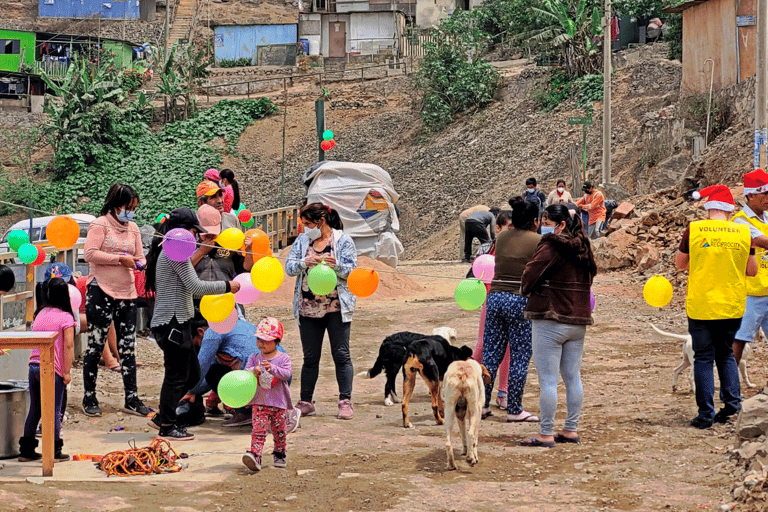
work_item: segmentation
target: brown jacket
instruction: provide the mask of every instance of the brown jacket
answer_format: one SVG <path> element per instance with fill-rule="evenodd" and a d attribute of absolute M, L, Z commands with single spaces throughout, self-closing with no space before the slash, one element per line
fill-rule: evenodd
<path fill-rule="evenodd" d="M 582 247 L 578 239 L 568 236 L 550 234 L 542 237 L 532 260 L 528 262 L 522 277 L 521 294 L 528 297 L 528 302 L 523 315 L 528 319 L 546 319 L 568 324 L 589 325 L 593 323 L 590 302 L 590 289 L 596 270 L 590 247 Z"/>

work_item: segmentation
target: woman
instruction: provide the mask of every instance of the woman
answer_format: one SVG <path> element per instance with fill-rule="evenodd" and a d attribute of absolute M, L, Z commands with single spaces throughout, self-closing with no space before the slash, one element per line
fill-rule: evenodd
<path fill-rule="evenodd" d="M 342 232 L 343 226 L 338 213 L 333 209 L 321 203 L 311 203 L 300 209 L 300 217 L 305 230 L 294 242 L 286 263 L 286 274 L 297 277 L 293 302 L 294 316 L 298 322 L 303 351 L 300 400 L 296 405 L 303 416 L 315 415 L 315 406 L 312 400 L 318 375 L 324 333 L 328 332 L 339 390 L 338 419 L 351 419 L 354 415 L 351 399 L 353 372 L 349 346 L 352 314 L 355 306 L 355 298 L 348 289 L 346 279 L 357 263 L 356 248 L 351 238 Z M 307 271 L 322 261 L 334 269 L 338 280 L 336 288 L 327 295 L 317 296 L 309 288 L 307 282 Z"/>
<path fill-rule="evenodd" d="M 84 386 L 83 411 L 88 416 L 102 416 L 96 394 L 96 382 L 99 361 L 107 339 L 110 326 L 114 321 L 121 364 L 125 394 L 124 411 L 135 415 L 146 416 L 150 411 L 139 398 L 137 392 L 135 350 L 136 306 L 134 301 L 138 296 L 132 270 L 145 263 L 139 228 L 133 221 L 139 201 L 137 193 L 130 186 L 116 183 L 110 189 L 100 215 L 89 227 L 84 249 L 85 259 L 89 264 L 89 275 L 87 280 L 86 309 L 88 347 L 83 360 L 83 374 Z"/>
<path fill-rule="evenodd" d="M 234 173 L 231 169 L 224 169 L 220 171 L 220 178 L 219 185 L 224 192 L 224 211 L 228 213 L 234 208 L 236 211 L 241 203 L 241 199 L 239 190 L 239 186 Z"/>
<path fill-rule="evenodd" d="M 547 206 L 554 204 L 562 204 L 573 203 L 573 199 L 571 195 L 565 188 L 566 184 L 564 180 L 561 179 L 556 182 L 556 189 L 551 192 L 548 197 L 546 202 Z"/>
<path fill-rule="evenodd" d="M 485 402 L 482 415 L 486 417 L 492 413 L 489 406 L 496 373 L 508 347 L 510 356 L 507 389 L 507 422 L 536 422 L 538 418 L 522 408 L 522 400 L 531 354 L 531 322 L 523 317 L 523 313 L 527 300 L 519 294 L 520 278 L 527 263 L 532 258 L 541 237 L 537 234 L 539 209 L 537 205 L 518 197 L 511 200 L 512 210 L 512 228 L 501 232 L 497 237 L 495 248 L 495 272 L 486 303 L 486 317 L 483 342 L 483 362 L 491 376 L 491 381 L 486 387 Z"/>
<path fill-rule="evenodd" d="M 186 229 L 194 234 L 207 232 L 199 225 L 195 212 L 188 208 L 179 208 L 172 211 L 166 221 L 160 226 L 159 235 L 153 241 L 148 257 L 145 286 L 147 294 L 155 293 L 154 313 L 150 326 L 158 346 L 163 350 L 165 373 L 160 395 L 159 420 L 155 419 L 155 427 L 159 426 L 159 436 L 180 441 L 194 439 L 194 435 L 188 433 L 184 427 L 176 424 L 176 408 L 182 396 L 200 380 L 200 367 L 192 343 L 193 334 L 191 324 L 194 315 L 193 296 L 199 297 L 239 291 L 239 283 L 232 281 L 203 282 L 199 279 L 189 259 L 179 263 L 169 259 L 162 250 L 161 243 L 165 234 L 176 227 Z"/>
<path fill-rule="evenodd" d="M 522 277 L 521 293 L 530 297 L 524 315 L 533 322 L 533 357 L 539 379 L 541 424 L 539 434 L 522 442 L 522 446 L 553 447 L 557 443 L 579 443 L 578 425 L 583 396 L 580 373 L 586 325 L 591 325 L 590 287 L 597 270 L 591 246 L 579 215 L 572 216 L 565 205 L 553 205 L 546 208 L 542 223 L 543 237 L 532 260 L 528 263 Z M 567 416 L 563 430 L 553 436 L 554 419 L 557 407 L 557 388 L 558 372 L 562 375 L 567 395 Z"/>

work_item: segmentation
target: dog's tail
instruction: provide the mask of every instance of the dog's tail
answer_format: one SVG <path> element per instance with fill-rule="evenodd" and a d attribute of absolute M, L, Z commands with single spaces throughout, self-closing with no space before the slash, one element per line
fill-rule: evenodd
<path fill-rule="evenodd" d="M 465 396 L 460 396 L 457 400 L 455 407 L 456 416 L 458 419 L 463 421 L 465 418 L 468 406 L 468 402 Z"/>
<path fill-rule="evenodd" d="M 684 342 L 688 340 L 688 337 L 684 335 L 681 335 L 664 331 L 659 329 L 653 324 L 649 322 L 650 325 L 655 331 L 661 335 L 672 338 L 680 340 Z"/>
<path fill-rule="evenodd" d="M 374 366 L 367 370 L 361 372 L 357 374 L 357 377 L 372 379 L 379 375 L 383 369 L 383 363 L 381 357 L 380 357 L 375 361 Z"/>

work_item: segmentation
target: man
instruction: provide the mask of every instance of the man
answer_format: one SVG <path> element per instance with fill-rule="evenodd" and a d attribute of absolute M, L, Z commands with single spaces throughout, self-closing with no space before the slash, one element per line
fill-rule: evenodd
<path fill-rule="evenodd" d="M 699 429 L 710 428 L 714 422 L 723 423 L 740 411 L 741 403 L 738 369 L 733 353 L 733 341 L 744 313 L 747 289 L 746 276 L 757 275 L 757 265 L 751 243 L 749 226 L 729 222 L 730 212 L 734 211 L 734 202 L 729 189 L 723 185 L 713 185 L 693 194 L 693 199 L 708 198 L 704 206 L 708 211 L 708 220 L 693 221 L 685 230 L 676 257 L 676 267 L 680 270 L 689 270 L 686 304 L 688 323 L 694 351 L 694 376 L 698 414 L 690 424 Z M 716 415 L 714 408 L 714 389 L 713 362 L 717 365 L 722 399 L 724 406 Z"/>
<path fill-rule="evenodd" d="M 460 258 L 463 258 L 464 254 L 464 246 L 466 234 L 466 221 L 469 215 L 475 212 L 480 211 L 488 211 L 491 209 L 485 205 L 477 205 L 466 209 L 460 213 L 459 218 L 460 231 L 459 240 L 459 248 Z"/>
<path fill-rule="evenodd" d="M 602 226 L 606 218 L 605 202 L 603 194 L 592 185 L 588 180 L 583 185 L 582 189 L 585 195 L 575 202 L 577 206 L 587 211 L 589 217 L 588 224 L 588 235 L 590 239 L 595 239 L 599 237 Z"/>
<path fill-rule="evenodd" d="M 495 223 L 496 215 L 500 212 L 499 208 L 493 207 L 488 211 L 479 210 L 470 214 L 467 218 L 465 225 L 464 254 L 464 262 L 472 262 L 472 243 L 476 237 L 480 243 L 484 244 L 495 240 Z"/>
<path fill-rule="evenodd" d="M 537 188 L 537 179 L 530 177 L 525 181 L 526 187 L 523 196 L 525 200 L 534 204 L 539 208 L 539 218 L 542 214 L 547 205 L 546 202 L 547 199 L 545 194 Z"/>
<path fill-rule="evenodd" d="M 198 206 L 205 204 L 211 206 L 222 213 L 222 229 L 226 229 L 234 227 L 242 231 L 243 227 L 236 215 L 232 213 L 226 213 L 224 210 L 223 190 L 214 182 L 206 180 L 198 184 L 197 189 L 197 194 Z"/>
<path fill-rule="evenodd" d="M 747 278 L 747 293 L 745 313 L 733 344 L 733 349 L 736 365 L 740 363 L 745 345 L 754 340 L 758 328 L 762 327 L 764 331 L 768 334 L 768 250 L 768 205 L 768 174 L 760 168 L 744 175 L 744 193 L 747 199 L 747 203 L 740 212 L 734 216 L 734 222 L 748 226 L 752 239 L 752 246 L 756 248 L 756 259 L 758 266 L 757 276 Z"/>

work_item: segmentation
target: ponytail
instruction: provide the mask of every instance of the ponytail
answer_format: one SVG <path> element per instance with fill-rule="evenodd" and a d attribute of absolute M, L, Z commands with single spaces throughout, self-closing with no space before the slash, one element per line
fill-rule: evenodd
<path fill-rule="evenodd" d="M 593 275 L 597 274 L 597 269 L 591 245 L 579 211 L 572 215 L 567 207 L 562 204 L 555 204 L 547 207 L 544 212 L 543 217 L 548 219 L 556 224 L 565 223 L 565 230 L 558 236 L 571 236 L 579 241 L 577 253 L 572 255 L 579 265 L 586 267 L 589 272 Z"/>
<path fill-rule="evenodd" d="M 239 185 L 232 170 L 227 168 L 228 169 L 222 169 L 219 174 L 221 179 L 227 179 L 231 184 L 233 192 L 233 203 L 232 207 L 235 211 L 240 207 L 241 199 L 239 189 Z"/>
<path fill-rule="evenodd" d="M 324 219 L 330 228 L 338 230 L 343 230 L 343 223 L 337 211 L 329 206 L 319 202 L 308 204 L 301 208 L 300 213 L 300 218 L 315 223 L 319 222 L 320 219 Z"/>

